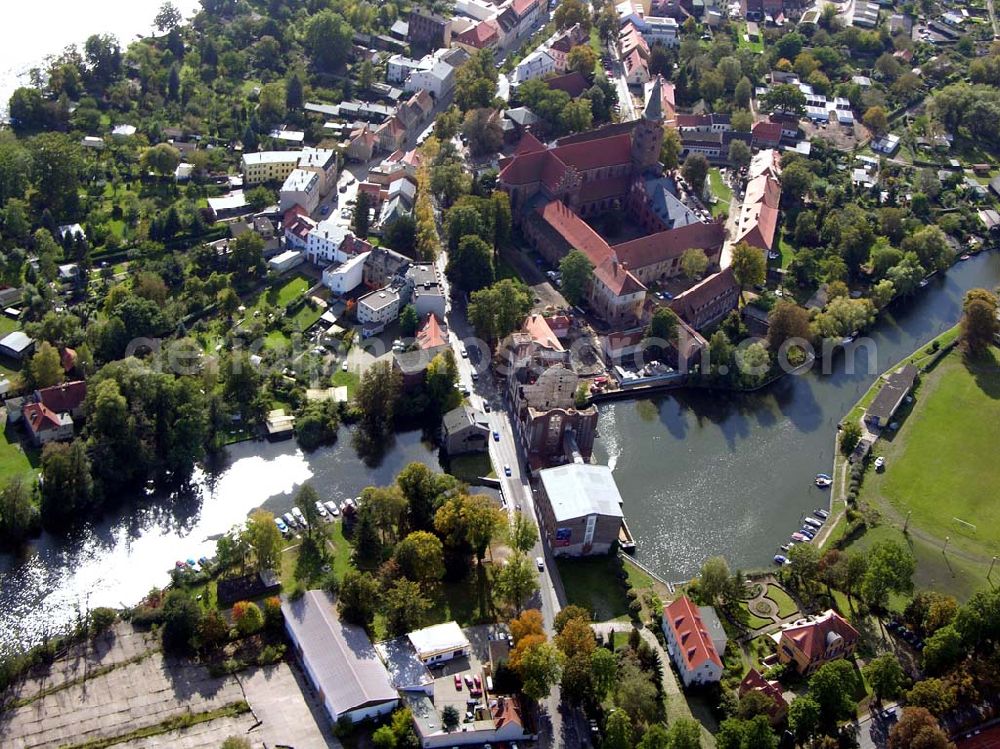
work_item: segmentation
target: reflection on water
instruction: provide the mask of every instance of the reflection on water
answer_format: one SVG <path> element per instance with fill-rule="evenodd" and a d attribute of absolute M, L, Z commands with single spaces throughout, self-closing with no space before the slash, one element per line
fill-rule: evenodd
<path fill-rule="evenodd" d="M 290 509 L 296 489 L 309 480 L 325 500 L 355 496 L 367 485 L 389 483 L 408 462 L 419 461 L 437 468 L 437 455 L 431 446 L 420 441 L 420 432 L 400 433 L 380 466 L 372 470 L 359 463 L 350 445 L 350 433 L 345 428 L 337 445 L 305 454 L 292 442 L 277 443 L 249 442 L 233 446 L 226 460 L 211 473 L 198 469 L 189 488 L 168 497 L 156 497 L 136 503 L 79 530 L 69 538 L 44 535 L 17 556 L 0 555 L 0 647 L 29 644 L 74 622 L 79 613 L 100 605 L 117 606 L 135 604 L 151 587 L 167 584 L 174 561 L 213 554 L 215 539 L 260 505 L 278 513 Z"/>
<path fill-rule="evenodd" d="M 964 291 L 974 287 L 994 288 L 1000 281 L 1000 254 L 993 252 L 956 265 L 945 277 L 937 278 L 913 300 L 893 308 L 871 336 L 873 347 L 858 341 L 847 354 L 835 353 L 829 375 L 820 372 L 788 377 L 761 393 L 745 395 L 703 391 L 679 391 L 659 398 L 636 402 L 618 402 L 601 407 L 595 457 L 612 467 L 625 502 L 625 512 L 637 544 L 637 557 L 669 580 L 684 580 L 696 573 L 706 556 L 724 554 L 733 568 L 767 566 L 778 547 L 800 526 L 802 517 L 828 502 L 828 494 L 812 485 L 815 473 L 830 471 L 837 423 L 875 379 L 876 375 L 958 321 Z"/>

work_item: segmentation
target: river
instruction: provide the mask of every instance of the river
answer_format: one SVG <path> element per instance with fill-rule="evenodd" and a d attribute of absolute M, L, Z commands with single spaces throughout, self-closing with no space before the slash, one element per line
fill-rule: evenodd
<path fill-rule="evenodd" d="M 117 37 L 123 49 L 139 34 L 153 34 L 152 20 L 165 0 L 91 0 L 85 3 L 78 0 L 49 0 L 41 7 L 29 2 L 4 2 L 3 23 L 0 29 L 0 112 L 6 112 L 10 96 L 16 87 L 27 84 L 27 73 L 33 67 L 41 67 L 46 56 L 59 54 L 67 45 L 75 44 L 82 48 L 83 43 L 91 34 L 111 34 Z M 199 0 L 171 0 L 187 19 L 200 7 Z"/>
<path fill-rule="evenodd" d="M 336 444 L 305 454 L 292 442 L 244 442 L 229 447 L 227 458 L 213 471 L 197 470 L 191 492 L 136 502 L 84 527 L 68 538 L 44 534 L 16 555 L 0 554 L 0 648 L 29 645 L 77 620 L 77 612 L 100 606 L 117 607 L 136 603 L 153 587 L 168 584 L 174 561 L 214 554 L 215 539 L 260 506 L 279 514 L 290 510 L 296 489 L 308 480 L 324 499 L 340 500 L 358 495 L 365 486 L 390 484 L 405 465 L 416 460 L 440 470 L 436 449 L 421 439 L 421 431 L 400 432 L 378 468 L 368 468 L 358 459 L 351 444 L 350 431 L 344 427 Z"/>
<path fill-rule="evenodd" d="M 959 320 L 963 293 L 973 287 L 995 288 L 1000 282 L 1000 253 L 991 251 L 958 264 L 908 301 L 892 307 L 870 334 L 871 348 L 855 342 L 854 373 L 845 372 L 845 357 L 836 355 L 832 374 L 811 373 L 787 377 L 761 393 L 742 395 L 702 391 L 680 391 L 654 400 L 622 401 L 601 409 L 595 455 L 598 461 L 612 466 L 625 503 L 625 514 L 637 545 L 636 557 L 671 582 L 690 579 L 707 556 L 724 555 L 732 568 L 766 566 L 790 533 L 800 528 L 802 516 L 828 504 L 828 492 L 814 487 L 812 480 L 817 472 L 829 472 L 832 467 L 836 424 L 883 371 Z"/>
<path fill-rule="evenodd" d="M 857 373 L 844 372 L 844 359 L 836 359 L 833 375 L 789 376 L 760 394 L 744 395 L 704 392 L 680 392 L 654 400 L 627 401 L 601 408 L 596 458 L 613 466 L 625 503 L 625 512 L 637 543 L 637 557 L 669 580 L 682 580 L 694 574 L 705 557 L 722 553 L 733 567 L 765 566 L 782 540 L 801 525 L 798 518 L 827 502 L 827 495 L 811 485 L 814 473 L 831 468 L 835 425 L 872 382 L 866 348 L 855 359 Z M 0 555 L 0 647 L 30 644 L 77 619 L 77 611 L 105 605 L 135 604 L 151 587 L 165 584 L 174 561 L 213 553 L 215 539 L 259 505 L 278 513 L 289 510 L 295 490 L 308 479 L 325 500 L 356 496 L 364 486 L 389 484 L 404 465 L 415 460 L 438 467 L 436 451 L 415 432 L 401 432 L 379 467 L 370 470 L 355 455 L 347 428 L 336 445 L 306 455 L 292 443 L 247 442 L 232 446 L 221 468 L 196 473 L 194 490 L 184 495 L 135 502 L 65 539 L 44 534 L 18 556 Z M 871 336 L 877 353 L 877 374 L 958 320 L 964 291 L 975 286 L 995 287 L 1000 281 L 1000 253 L 989 253 L 960 264 L 883 319 Z"/>

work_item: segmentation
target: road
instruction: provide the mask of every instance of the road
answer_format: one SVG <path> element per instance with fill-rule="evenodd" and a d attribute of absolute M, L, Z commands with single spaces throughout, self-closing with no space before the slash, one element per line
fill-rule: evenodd
<path fill-rule="evenodd" d="M 488 419 L 490 428 L 489 453 L 509 517 L 519 511 L 540 525 L 527 469 L 515 427 L 516 421 L 500 385 L 494 380 L 490 364 L 490 351 L 485 350 L 486 344 L 476 338 L 467 320 L 464 301 L 452 298 L 446 277 L 444 283 L 449 306 L 447 310 L 449 337 L 458 364 L 460 384 L 470 392 L 468 400 L 476 408 L 482 411 L 489 405 Z M 586 723 L 581 713 L 562 704 L 560 692 L 557 686 L 543 704 L 543 715 L 548 718 L 541 728 L 539 744 L 544 747 L 581 747 L 586 745 Z M 543 570 L 539 572 L 539 591 L 528 603 L 528 607 L 538 608 L 542 613 L 545 628 L 551 637 L 554 633 L 554 616 L 562 607 L 565 597 L 554 559 L 544 543 L 540 539 L 529 553 L 530 559 L 543 558 Z M 437 261 L 442 277 L 447 260 L 444 252 Z"/>
<path fill-rule="evenodd" d="M 614 83 L 618 96 L 620 108 L 620 116 L 622 121 L 631 121 L 638 118 L 625 76 L 624 64 L 615 45 L 608 45 L 612 60 L 611 68 L 614 75 Z"/>

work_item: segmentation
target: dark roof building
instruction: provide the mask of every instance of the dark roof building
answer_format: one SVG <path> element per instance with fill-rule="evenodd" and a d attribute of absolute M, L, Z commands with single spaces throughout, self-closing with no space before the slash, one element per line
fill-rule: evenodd
<path fill-rule="evenodd" d="M 919 372 L 913 364 L 907 364 L 887 376 L 884 383 L 872 402 L 866 410 L 865 419 L 872 427 L 881 428 L 887 426 L 898 409 L 912 389 Z"/>

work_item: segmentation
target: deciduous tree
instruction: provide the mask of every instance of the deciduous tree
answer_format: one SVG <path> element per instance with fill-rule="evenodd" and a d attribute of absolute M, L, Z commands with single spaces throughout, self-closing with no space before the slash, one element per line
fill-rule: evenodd
<path fill-rule="evenodd" d="M 562 285 L 561 289 L 563 294 L 571 304 L 578 305 L 585 300 L 593 277 L 594 265 L 584 253 L 574 249 L 562 258 L 559 265 Z"/>

